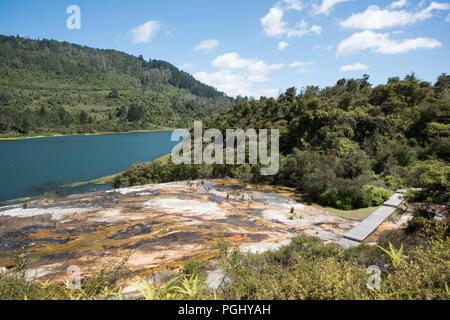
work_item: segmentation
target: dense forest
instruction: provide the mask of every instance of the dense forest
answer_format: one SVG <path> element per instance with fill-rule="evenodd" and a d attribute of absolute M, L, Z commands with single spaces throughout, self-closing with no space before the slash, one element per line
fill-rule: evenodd
<path fill-rule="evenodd" d="M 56 133 L 80 133 L 102 131 L 121 131 L 167 127 L 188 127 L 194 120 L 217 113 L 231 107 L 235 101 L 212 87 L 204 84 L 169 63 L 158 60 L 145 61 L 142 56 L 137 57 L 113 50 L 101 50 L 54 40 L 34 40 L 0 35 L 0 134 L 6 135 Z"/>
<path fill-rule="evenodd" d="M 397 188 L 418 187 L 425 190 L 420 194 L 424 201 L 448 205 L 450 168 L 448 161 L 450 153 L 450 76 L 442 74 L 434 84 L 419 80 L 412 74 L 402 79 L 395 77 L 388 79 L 386 84 L 374 87 L 370 84 L 368 74 L 360 79 L 340 79 L 335 86 L 321 89 L 312 85 L 299 92 L 294 88 L 290 88 L 276 99 L 263 97 L 259 100 L 244 101 L 236 105 L 231 112 L 223 112 L 204 121 L 204 128 L 218 128 L 224 133 L 227 128 L 280 129 L 281 170 L 274 176 L 260 176 L 260 165 L 182 165 L 150 163 L 138 164 L 115 178 L 114 186 L 216 177 L 235 177 L 259 183 L 271 183 L 295 187 L 316 202 L 342 209 L 349 209 L 381 205 Z"/>

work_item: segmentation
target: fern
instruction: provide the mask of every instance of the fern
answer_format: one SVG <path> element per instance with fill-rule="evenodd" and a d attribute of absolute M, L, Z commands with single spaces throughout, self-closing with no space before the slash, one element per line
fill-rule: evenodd
<path fill-rule="evenodd" d="M 199 275 L 192 274 L 190 277 L 184 277 L 181 282 L 181 285 L 179 286 L 174 287 L 175 291 L 179 294 L 180 294 L 185 298 L 189 300 L 196 300 L 201 299 L 205 296 L 203 296 L 201 281 Z"/>
<path fill-rule="evenodd" d="M 378 245 L 375 245 L 388 255 L 391 259 L 393 264 L 396 269 L 401 266 L 409 266 L 411 265 L 407 263 L 405 259 L 406 258 L 403 254 L 403 245 L 402 243 L 400 249 L 396 250 L 392 243 L 390 241 L 389 243 L 389 250 L 386 249 Z"/>

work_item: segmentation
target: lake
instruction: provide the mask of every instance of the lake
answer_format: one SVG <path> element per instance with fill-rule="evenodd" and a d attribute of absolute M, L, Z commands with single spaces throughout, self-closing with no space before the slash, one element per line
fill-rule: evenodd
<path fill-rule="evenodd" d="M 76 182 L 87 181 L 120 172 L 128 168 L 137 161 L 150 161 L 162 155 L 170 153 L 172 149 L 178 142 L 171 142 L 171 132 L 146 132 L 144 133 L 130 133 L 84 136 L 71 136 L 27 139 L 23 140 L 0 141 L 0 202 L 11 199 L 40 195 L 46 192 L 57 191 L 63 195 L 87 191 L 90 186 L 86 185 L 76 188 L 61 188 L 62 185 Z"/>

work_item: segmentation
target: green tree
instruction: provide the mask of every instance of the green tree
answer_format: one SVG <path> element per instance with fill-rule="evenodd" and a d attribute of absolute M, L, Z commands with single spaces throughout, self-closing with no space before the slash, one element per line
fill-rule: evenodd
<path fill-rule="evenodd" d="M 80 124 L 86 124 L 88 120 L 88 115 L 84 110 L 80 112 L 79 119 Z"/>
<path fill-rule="evenodd" d="M 145 115 L 145 111 L 143 107 L 138 105 L 131 105 L 128 110 L 127 117 L 128 121 L 133 122 L 135 122 L 141 120 Z"/>
<path fill-rule="evenodd" d="M 108 98 L 112 99 L 116 99 L 119 98 L 119 93 L 117 89 L 113 89 L 108 95 Z"/>

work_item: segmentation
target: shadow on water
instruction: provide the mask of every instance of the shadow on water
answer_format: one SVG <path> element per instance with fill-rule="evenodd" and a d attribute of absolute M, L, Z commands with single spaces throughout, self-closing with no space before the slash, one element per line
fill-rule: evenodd
<path fill-rule="evenodd" d="M 102 184 L 91 183 L 87 183 L 79 186 L 60 186 L 57 191 L 59 193 L 64 196 L 75 194 L 90 192 L 101 191 L 105 191 L 113 189 L 113 187 L 110 183 Z"/>
<path fill-rule="evenodd" d="M 42 194 L 47 192 L 56 191 L 57 191 L 58 186 L 55 182 L 51 181 L 48 181 L 43 183 L 30 186 L 29 188 L 28 186 L 29 191 L 33 192 L 35 194 Z"/>
<path fill-rule="evenodd" d="M 38 185 L 30 186 L 28 189 L 30 196 L 25 198 L 20 198 L 2 201 L 0 201 L 0 206 L 21 203 L 30 200 L 42 198 L 56 198 L 63 197 L 75 194 L 81 194 L 91 192 L 103 191 L 107 191 L 113 189 L 113 186 L 109 183 L 100 184 L 92 183 L 86 183 L 81 185 L 73 186 L 66 186 L 58 184 L 54 182 L 49 181 Z"/>
<path fill-rule="evenodd" d="M 65 196 L 73 194 L 83 193 L 97 191 L 104 191 L 109 190 L 113 188 L 110 183 L 103 184 L 89 183 L 85 183 L 81 185 L 73 186 L 61 185 L 50 181 L 45 183 L 37 185 L 30 187 L 30 191 L 37 194 L 54 193 L 60 196 Z"/>

